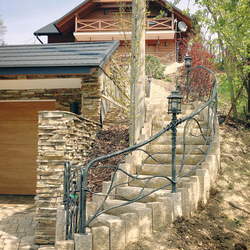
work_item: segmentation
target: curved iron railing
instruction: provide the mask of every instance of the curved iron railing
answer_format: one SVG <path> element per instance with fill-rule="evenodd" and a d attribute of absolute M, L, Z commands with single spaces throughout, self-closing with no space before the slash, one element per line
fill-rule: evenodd
<path fill-rule="evenodd" d="M 217 100 L 218 84 L 217 79 L 213 72 L 203 66 L 199 66 L 189 70 L 188 74 L 184 74 L 176 77 L 176 86 L 185 97 L 184 102 L 198 101 L 202 103 L 199 108 L 191 114 L 176 120 L 173 120 L 158 133 L 147 140 L 131 147 L 103 156 L 94 159 L 89 162 L 86 167 L 82 166 L 74 166 L 67 162 L 65 163 L 64 186 L 64 203 L 67 215 L 66 239 L 72 239 L 74 233 L 86 234 L 86 229 L 92 221 L 100 215 L 114 208 L 127 205 L 140 200 L 156 192 L 161 189 L 165 189 L 172 186 L 176 186 L 181 179 L 191 174 L 201 163 L 207 155 L 210 149 L 215 136 L 217 120 Z M 141 176 L 140 174 L 145 166 L 148 162 L 167 165 L 162 156 L 170 155 L 173 149 L 172 146 L 163 152 L 151 153 L 146 150 L 144 146 L 151 144 L 165 136 L 165 141 L 170 140 L 171 136 L 166 135 L 167 131 L 172 130 L 172 134 L 180 124 L 184 124 L 182 137 L 177 137 L 176 145 L 174 149 L 178 150 L 182 153 L 178 171 L 172 163 L 172 178 L 167 173 L 150 176 Z M 115 171 L 112 176 L 109 188 L 106 194 L 98 194 L 92 191 L 88 182 L 88 176 L 90 171 L 102 168 L 111 168 Z M 137 173 L 133 174 L 122 167 L 122 163 L 127 155 L 135 151 L 140 151 L 142 155 L 142 163 L 137 169 Z M 119 187 L 129 184 L 138 180 L 145 182 L 138 195 L 134 197 L 125 197 L 124 195 L 114 194 L 114 190 Z M 103 200 L 92 216 L 87 219 L 86 209 L 87 193 L 103 196 Z M 105 202 L 110 196 L 114 196 L 125 201 L 123 204 L 117 205 L 103 210 L 102 208 Z M 101 162 L 113 157 L 121 156 L 116 165 L 112 166 L 102 165 Z M 115 180 L 117 172 L 121 172 L 127 177 L 127 181 L 122 183 L 117 183 Z M 163 180 L 158 187 L 150 189 L 148 187 L 154 179 Z M 198 159 L 194 165 L 190 165 L 189 161 L 193 156 L 194 152 L 199 153 Z M 195 140 L 199 140 L 199 146 L 194 143 L 189 143 Z M 166 143 L 166 145 L 171 145 L 171 143 Z M 195 73 L 199 78 L 195 77 Z"/>

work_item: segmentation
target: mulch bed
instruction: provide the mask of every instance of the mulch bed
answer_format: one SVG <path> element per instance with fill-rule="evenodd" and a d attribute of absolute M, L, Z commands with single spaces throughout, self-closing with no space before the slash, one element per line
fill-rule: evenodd
<path fill-rule="evenodd" d="M 127 148 L 129 144 L 129 124 L 128 119 L 125 114 L 122 114 L 116 110 L 115 111 L 111 111 L 109 117 L 107 117 L 107 121 L 106 126 L 98 132 L 95 142 L 93 143 L 93 147 L 91 152 L 88 157 L 86 163 L 95 158 L 116 152 L 117 151 Z M 89 172 L 88 181 L 88 187 L 93 192 L 97 193 L 102 191 L 102 184 L 103 182 L 111 180 L 111 174 L 114 170 L 114 168 L 120 160 L 122 156 L 116 156 L 109 159 L 97 162 L 93 164 Z M 90 201 L 92 196 L 89 192 L 86 200 Z M 113 124 L 111 121 L 110 115 L 113 117 Z M 102 167 L 104 166 L 115 166 L 113 167 Z M 116 124 L 117 118 L 119 118 Z"/>

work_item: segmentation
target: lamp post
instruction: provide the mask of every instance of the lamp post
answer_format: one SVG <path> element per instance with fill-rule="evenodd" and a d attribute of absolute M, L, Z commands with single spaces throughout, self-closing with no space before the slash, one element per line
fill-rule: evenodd
<path fill-rule="evenodd" d="M 171 95 L 167 97 L 168 99 L 168 113 L 171 114 L 172 114 L 172 125 L 173 125 L 171 129 L 172 129 L 172 193 L 175 193 L 176 191 L 176 148 L 177 124 L 176 125 L 177 119 L 177 114 L 181 113 L 181 103 L 183 98 L 179 93 L 177 90 L 173 90 Z"/>
<path fill-rule="evenodd" d="M 185 62 L 185 66 L 187 69 L 187 102 L 189 102 L 189 89 L 190 91 L 189 86 L 189 70 L 190 72 L 189 68 L 191 67 L 191 62 L 192 58 L 191 57 L 187 55 L 185 59 L 184 58 Z"/>

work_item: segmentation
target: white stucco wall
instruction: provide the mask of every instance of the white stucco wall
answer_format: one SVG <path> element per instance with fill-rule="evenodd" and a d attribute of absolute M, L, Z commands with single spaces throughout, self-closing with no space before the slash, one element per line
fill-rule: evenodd
<path fill-rule="evenodd" d="M 0 80 L 0 90 L 7 90 L 16 89 L 20 90 L 25 89 L 53 89 L 74 88 L 81 88 L 81 79 L 79 78 L 67 78 L 63 79 L 27 79 L 21 80 L 23 79 L 17 80 Z"/>

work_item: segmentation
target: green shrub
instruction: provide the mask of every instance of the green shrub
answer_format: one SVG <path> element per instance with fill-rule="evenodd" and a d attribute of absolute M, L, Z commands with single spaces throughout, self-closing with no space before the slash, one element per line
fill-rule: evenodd
<path fill-rule="evenodd" d="M 152 75 L 153 78 L 158 79 L 163 79 L 165 78 L 164 74 L 165 68 L 166 67 L 162 65 L 160 61 L 156 56 L 150 55 L 146 55 L 145 59 L 146 65 L 145 64 L 146 75 L 149 75 L 149 71 L 148 66 L 150 67 Z"/>

